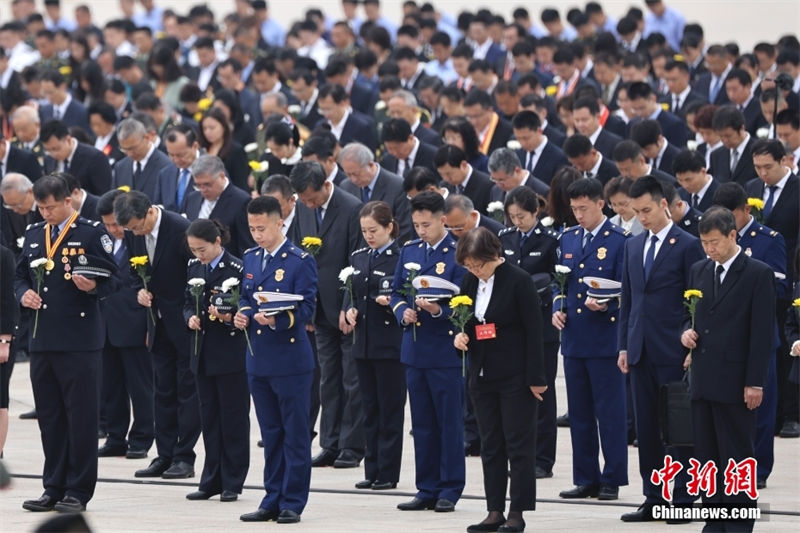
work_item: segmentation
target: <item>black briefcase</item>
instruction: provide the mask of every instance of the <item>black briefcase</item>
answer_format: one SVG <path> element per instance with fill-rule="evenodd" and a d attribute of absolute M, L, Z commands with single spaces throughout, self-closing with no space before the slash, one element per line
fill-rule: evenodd
<path fill-rule="evenodd" d="M 662 430 L 662 439 L 665 446 L 693 446 L 694 442 L 691 409 L 691 397 L 689 386 L 688 373 L 685 373 L 682 380 L 666 384 L 661 387 L 659 397 L 659 417 Z"/>

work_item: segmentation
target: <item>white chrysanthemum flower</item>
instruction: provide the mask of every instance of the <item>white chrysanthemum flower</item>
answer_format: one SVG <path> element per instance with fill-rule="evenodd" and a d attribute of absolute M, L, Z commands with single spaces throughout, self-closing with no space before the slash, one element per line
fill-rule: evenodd
<path fill-rule="evenodd" d="M 201 286 L 205 285 L 206 281 L 202 278 L 192 278 L 187 282 L 191 287 Z"/>
<path fill-rule="evenodd" d="M 572 271 L 571 270 L 570 268 L 564 265 L 555 265 L 555 269 L 556 273 L 563 274 L 568 274 Z"/>
<path fill-rule="evenodd" d="M 697 141 L 693 140 L 688 140 L 686 145 L 688 149 L 692 151 L 696 151 L 697 149 L 698 144 Z"/>
<path fill-rule="evenodd" d="M 514 150 L 517 150 L 522 148 L 521 144 L 518 140 L 514 139 L 507 141 L 507 148 Z"/>
<path fill-rule="evenodd" d="M 239 285 L 239 279 L 234 277 L 232 277 L 223 281 L 221 287 L 223 291 L 224 292 L 228 292 L 233 288 Z"/>
<path fill-rule="evenodd" d="M 764 139 L 768 137 L 769 133 L 769 129 L 765 127 L 762 127 L 757 129 L 756 136 L 761 139 Z"/>
<path fill-rule="evenodd" d="M 30 267 L 35 269 L 48 263 L 48 259 L 43 257 L 44 258 L 39 258 L 34 260 L 30 262 Z"/>
<path fill-rule="evenodd" d="M 407 270 L 412 271 L 417 271 L 421 270 L 421 265 L 417 263 L 411 262 L 409 262 L 404 264 L 404 268 Z"/>
<path fill-rule="evenodd" d="M 541 219 L 541 224 L 544 226 L 549 227 L 553 225 L 554 224 L 554 220 L 551 216 L 547 216 Z"/>
<path fill-rule="evenodd" d="M 342 284 L 347 283 L 348 279 L 352 276 L 354 272 L 354 268 L 352 266 L 348 266 L 343 268 L 340 272 L 338 278 Z"/>
<path fill-rule="evenodd" d="M 487 208 L 487 212 L 492 213 L 496 211 L 501 211 L 505 208 L 503 202 L 499 201 L 493 201 L 488 204 Z"/>
<path fill-rule="evenodd" d="M 254 142 L 247 144 L 244 148 L 244 149 L 247 153 L 256 152 L 258 149 L 258 144 Z"/>

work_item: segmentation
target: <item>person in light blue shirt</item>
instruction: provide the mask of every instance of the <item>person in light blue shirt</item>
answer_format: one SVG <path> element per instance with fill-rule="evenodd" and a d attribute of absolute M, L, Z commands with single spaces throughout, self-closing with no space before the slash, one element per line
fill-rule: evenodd
<path fill-rule="evenodd" d="M 74 20 L 63 18 L 61 15 L 61 11 L 60 0 L 45 0 L 45 13 L 46 11 L 45 24 L 46 28 L 54 32 L 62 29 L 71 32 L 78 28 Z"/>
<path fill-rule="evenodd" d="M 132 18 L 137 27 L 148 27 L 155 33 L 163 30 L 162 15 L 163 17 L 163 9 L 156 6 L 154 0 L 141 0 L 142 7 L 144 8 L 144 11 L 134 14 Z"/>
<path fill-rule="evenodd" d="M 433 52 L 434 58 L 424 66 L 424 71 L 426 75 L 438 77 L 443 83 L 448 85 L 459 78 L 454 68 L 451 56 L 452 49 L 451 46 L 451 37 L 445 32 L 439 31 L 432 36 L 430 42 Z"/>
<path fill-rule="evenodd" d="M 680 49 L 680 42 L 682 37 L 685 24 L 685 17 L 677 11 L 671 8 L 666 6 L 662 0 L 644 0 L 650 12 L 645 17 L 645 24 L 644 37 L 656 32 L 662 33 L 671 47 L 676 50 Z"/>
<path fill-rule="evenodd" d="M 380 9 L 380 0 L 364 0 L 364 10 L 367 20 L 386 29 L 390 35 L 393 43 L 396 42 L 398 25 L 396 23 L 381 14 Z"/>
<path fill-rule="evenodd" d="M 268 45 L 280 47 L 284 45 L 286 33 L 284 29 L 280 23 L 270 17 L 267 2 L 263 0 L 256 0 L 251 4 L 256 18 L 261 23 L 261 36 Z"/>

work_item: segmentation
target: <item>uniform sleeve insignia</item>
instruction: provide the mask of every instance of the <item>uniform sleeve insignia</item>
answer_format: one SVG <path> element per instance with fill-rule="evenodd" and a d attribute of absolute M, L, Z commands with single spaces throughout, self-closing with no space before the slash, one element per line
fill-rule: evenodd
<path fill-rule="evenodd" d="M 105 252 L 110 254 L 113 250 L 113 244 L 110 238 L 107 234 L 103 234 L 100 239 L 101 244 Z"/>

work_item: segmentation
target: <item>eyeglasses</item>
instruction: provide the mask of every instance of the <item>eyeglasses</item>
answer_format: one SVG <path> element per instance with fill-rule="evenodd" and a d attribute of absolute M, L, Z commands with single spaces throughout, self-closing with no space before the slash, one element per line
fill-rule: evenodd
<path fill-rule="evenodd" d="M 450 227 L 452 226 L 445 226 L 445 228 L 446 230 L 451 232 L 458 231 L 463 231 L 465 228 L 465 226 L 461 225 L 463 226 Z"/>

